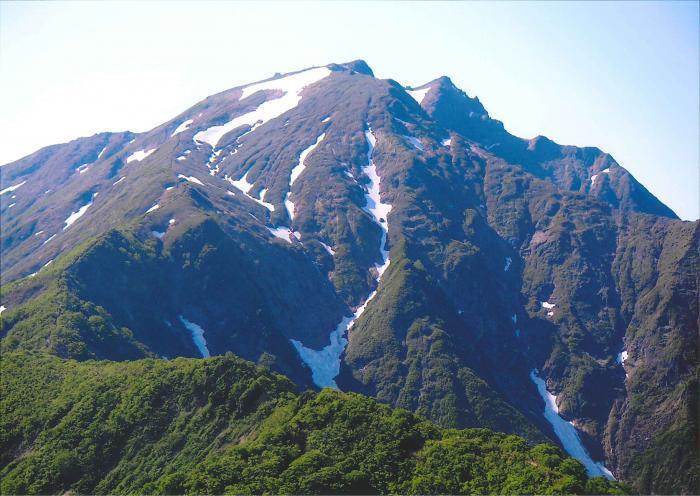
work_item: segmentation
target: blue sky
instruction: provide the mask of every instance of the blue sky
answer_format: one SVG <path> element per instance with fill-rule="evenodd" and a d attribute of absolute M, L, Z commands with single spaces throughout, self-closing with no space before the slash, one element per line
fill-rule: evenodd
<path fill-rule="evenodd" d="M 379 76 L 414 86 L 445 74 L 470 95 L 479 97 L 493 117 L 502 120 L 509 131 L 526 139 L 541 134 L 563 144 L 598 146 L 608 152 L 684 219 L 699 218 L 699 18 L 697 2 L 594 2 L 574 3 L 552 2 L 386 2 L 256 2 L 4 2 L 0 3 L 0 163 L 10 162 L 43 146 L 106 130 L 145 131 L 175 115 L 206 96 L 229 87 L 304 67 L 364 58 Z"/>

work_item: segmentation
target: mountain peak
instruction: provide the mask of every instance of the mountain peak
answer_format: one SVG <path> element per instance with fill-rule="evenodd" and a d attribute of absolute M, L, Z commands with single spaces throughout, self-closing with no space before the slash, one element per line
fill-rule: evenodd
<path fill-rule="evenodd" d="M 337 67 L 357 72 L 358 73 L 374 77 L 374 74 L 367 62 L 361 59 L 357 59 L 346 63 L 336 64 L 331 64 L 329 67 L 333 68 L 334 66 Z"/>

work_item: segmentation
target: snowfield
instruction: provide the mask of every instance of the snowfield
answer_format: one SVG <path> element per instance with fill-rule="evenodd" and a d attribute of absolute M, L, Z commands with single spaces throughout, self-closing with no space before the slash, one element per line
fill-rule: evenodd
<path fill-rule="evenodd" d="M 0 195 L 17 190 L 19 188 L 24 185 L 27 181 L 26 180 L 19 183 L 15 185 L 11 186 L 10 186 L 0 191 Z"/>
<path fill-rule="evenodd" d="M 278 227 L 266 227 L 269 232 L 274 236 L 287 242 L 291 244 L 293 243 L 292 238 L 293 237 L 297 239 L 301 237 L 299 233 L 293 231 L 289 228 L 284 226 Z"/>
<path fill-rule="evenodd" d="M 377 172 L 372 157 L 376 141 L 369 124 L 365 133 L 368 149 L 367 157 L 368 165 L 362 168 L 362 172 L 370 179 L 365 196 L 366 202 L 364 210 L 369 213 L 380 228 L 382 232 L 380 244 L 381 264 L 375 264 L 377 289 L 373 290 L 359 307 L 355 311 L 352 316 L 345 316 L 334 330 L 330 333 L 330 344 L 321 350 L 315 350 L 305 347 L 300 341 L 292 339 L 292 343 L 297 350 L 302 360 L 310 367 L 314 383 L 320 387 L 338 388 L 334 379 L 338 375 L 340 367 L 340 358 L 348 342 L 347 335 L 356 321 L 360 317 L 371 300 L 376 296 L 381 278 L 390 263 L 389 252 L 386 248 L 388 229 L 387 217 L 392 208 L 390 204 L 382 203 L 380 197 L 380 185 L 381 179 Z"/>
<path fill-rule="evenodd" d="M 427 87 L 425 88 L 413 90 L 407 90 L 407 93 L 415 100 L 420 104 L 421 104 L 423 100 L 431 88 Z"/>
<path fill-rule="evenodd" d="M 533 369 L 530 373 L 530 378 L 537 387 L 538 392 L 545 403 L 544 415 L 546 420 L 552 425 L 554 431 L 561 443 L 567 453 L 581 462 L 586 468 L 589 477 L 602 476 L 614 480 L 613 474 L 601 463 L 593 460 L 583 445 L 576 429 L 573 423 L 567 421 L 560 417 L 558 407 L 556 403 L 556 397 L 547 390 L 545 381 L 537 376 L 537 370 Z"/>
<path fill-rule="evenodd" d="M 254 84 L 244 87 L 239 100 L 243 100 L 259 91 L 268 90 L 276 90 L 282 93 L 280 96 L 269 98 L 254 110 L 245 114 L 241 115 L 222 125 L 214 126 L 195 134 L 194 141 L 208 143 L 212 148 L 216 148 L 217 144 L 224 135 L 241 126 L 248 125 L 254 128 L 282 115 L 297 106 L 301 100 L 301 93 L 308 86 L 328 76 L 331 72 L 327 67 L 321 67 L 304 71 L 281 78 Z"/>
<path fill-rule="evenodd" d="M 88 208 L 93 204 L 94 199 L 99 193 L 93 193 L 92 197 L 88 203 L 82 206 L 76 211 L 71 213 L 64 221 L 65 225 L 63 228 L 63 231 L 67 229 L 72 225 L 87 212 Z M 43 243 L 45 244 L 52 239 L 55 235 L 50 238 Z"/>
<path fill-rule="evenodd" d="M 424 147 L 420 140 L 417 138 L 412 136 L 406 135 L 401 136 L 412 145 L 412 146 L 420 151 L 424 151 Z"/>
<path fill-rule="evenodd" d="M 126 162 L 129 163 L 133 161 L 140 161 L 144 159 L 153 153 L 158 149 L 154 148 L 148 151 L 144 150 L 140 150 L 133 153 L 127 158 Z"/>
<path fill-rule="evenodd" d="M 189 182 L 200 185 L 204 185 L 200 180 L 193 176 L 186 176 L 183 174 L 178 174 L 177 178 L 184 179 Z"/>
<path fill-rule="evenodd" d="M 193 123 L 193 119 L 188 119 L 183 122 L 179 125 L 178 126 L 171 135 L 171 137 L 172 137 L 188 129 L 191 124 Z"/>
<path fill-rule="evenodd" d="M 298 164 L 293 168 L 290 174 L 289 185 L 289 190 L 286 194 L 284 202 L 286 210 L 287 210 L 290 220 L 293 220 L 295 213 L 295 208 L 294 204 L 290 199 L 292 185 L 298 178 L 306 167 L 305 162 L 307 157 L 320 143 L 325 137 L 325 133 L 323 133 L 319 136 L 318 136 L 315 142 L 300 153 Z"/>
<path fill-rule="evenodd" d="M 207 359 L 210 355 L 204 335 L 205 331 L 198 325 L 186 319 L 180 315 L 179 318 L 182 323 L 188 330 L 191 334 L 193 342 L 199 351 L 202 357 Z"/>

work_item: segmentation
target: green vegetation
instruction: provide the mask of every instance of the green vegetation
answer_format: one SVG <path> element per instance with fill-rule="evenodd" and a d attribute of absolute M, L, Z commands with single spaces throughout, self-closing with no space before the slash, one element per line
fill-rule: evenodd
<path fill-rule="evenodd" d="M 3 354 L 0 414 L 0 489 L 3 494 L 28 493 L 221 493 L 243 494 L 272 493 L 623 493 L 624 487 L 601 479 L 587 480 L 582 466 L 551 445 L 531 446 L 521 438 L 480 429 L 458 430 L 444 429 L 402 409 L 393 410 L 363 396 L 327 390 L 296 395 L 291 381 L 230 355 L 203 360 L 182 358 L 170 361 L 148 359 L 130 362 L 76 362 L 41 353 L 14 352 Z"/>

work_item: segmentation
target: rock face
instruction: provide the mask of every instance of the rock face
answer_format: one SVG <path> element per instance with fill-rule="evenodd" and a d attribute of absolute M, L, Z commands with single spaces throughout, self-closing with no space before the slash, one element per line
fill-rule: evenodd
<path fill-rule="evenodd" d="M 529 374 L 536 368 L 557 400 L 560 415 L 574 423 L 590 456 L 641 492 L 696 492 L 698 488 L 697 408 L 699 223 L 681 221 L 609 155 L 595 148 L 563 146 L 541 136 L 528 141 L 509 134 L 481 105 L 443 77 L 409 91 L 394 81 L 377 79 L 364 61 L 305 70 L 215 94 L 147 133 L 104 133 L 44 149 L 1 168 L 0 189 L 3 348 L 45 350 L 66 358 L 123 360 L 144 357 L 202 356 L 202 338 L 212 356 L 230 351 L 286 374 L 301 388 L 313 387 L 314 374 L 297 350 L 321 350 L 333 344 L 333 331 L 349 321 L 349 331 L 335 335 L 341 352 L 326 355 L 340 373 L 333 380 L 341 390 L 363 392 L 393 406 L 405 407 L 448 427 L 486 427 L 536 440 L 557 439 L 543 415 L 544 404 Z"/>

